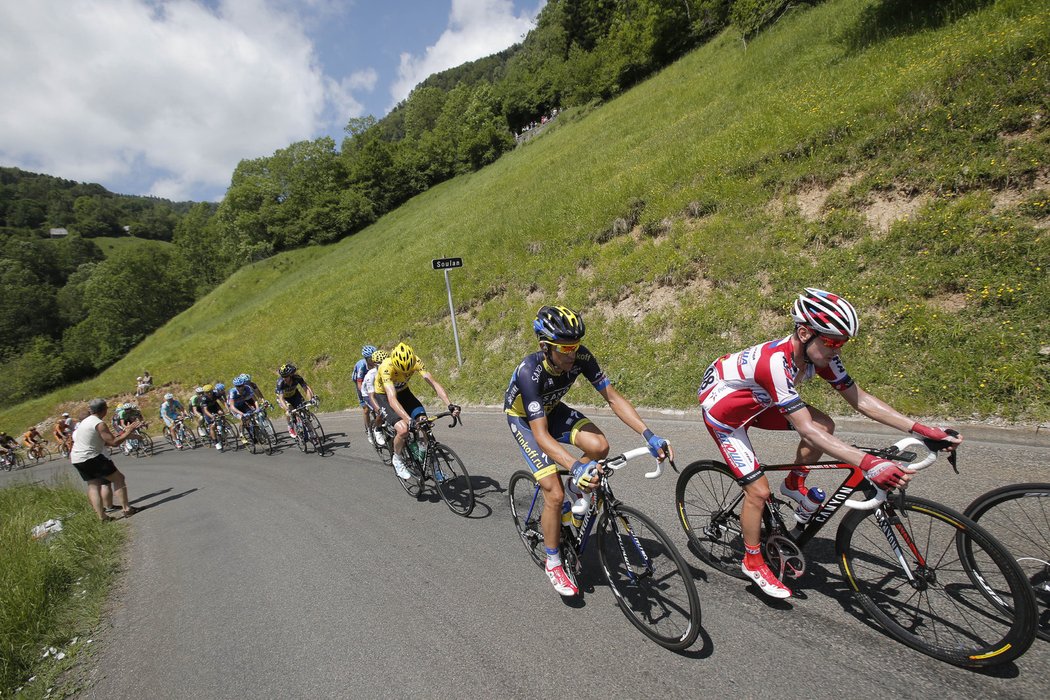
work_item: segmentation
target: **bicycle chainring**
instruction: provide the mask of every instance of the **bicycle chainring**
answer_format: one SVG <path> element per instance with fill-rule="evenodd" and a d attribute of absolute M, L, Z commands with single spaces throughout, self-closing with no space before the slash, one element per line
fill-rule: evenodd
<path fill-rule="evenodd" d="M 806 566 L 806 560 L 799 547 L 791 540 L 780 535 L 773 534 L 767 537 L 765 544 L 765 557 L 770 567 L 777 578 L 783 581 L 785 577 L 795 579 L 799 578 L 804 574 Z"/>

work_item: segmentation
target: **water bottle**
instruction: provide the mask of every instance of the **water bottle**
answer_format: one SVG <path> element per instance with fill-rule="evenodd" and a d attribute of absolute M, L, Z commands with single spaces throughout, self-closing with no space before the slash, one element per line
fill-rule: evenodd
<path fill-rule="evenodd" d="M 818 487 L 811 487 L 808 491 L 805 498 L 801 500 L 795 512 L 795 518 L 799 524 L 804 524 L 808 523 L 813 513 L 825 499 L 826 495 L 824 491 Z"/>
<path fill-rule="evenodd" d="M 423 462 L 423 450 L 415 439 L 414 441 L 409 442 L 408 446 L 412 454 L 417 461 L 421 463 Z"/>
<path fill-rule="evenodd" d="M 561 519 L 562 519 L 562 526 L 568 525 L 573 522 L 572 505 L 571 501 L 567 498 L 566 498 L 563 503 Z"/>
<path fill-rule="evenodd" d="M 590 508 L 590 494 L 583 493 L 570 478 L 566 495 L 573 501 L 571 509 L 573 516 L 573 522 L 578 527 L 582 522 L 583 516 L 587 513 Z"/>

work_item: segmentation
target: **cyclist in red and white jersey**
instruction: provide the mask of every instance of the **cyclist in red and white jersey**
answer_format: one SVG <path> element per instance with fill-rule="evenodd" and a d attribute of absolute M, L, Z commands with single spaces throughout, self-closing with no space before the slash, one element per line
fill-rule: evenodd
<path fill-rule="evenodd" d="M 835 459 L 862 467 L 868 479 L 885 490 L 907 483 L 912 474 L 895 462 L 865 453 L 833 437 L 835 422 L 823 412 L 804 403 L 796 386 L 816 375 L 828 381 L 855 410 L 879 423 L 920 437 L 954 442 L 956 447 L 963 437 L 950 437 L 944 429 L 926 426 L 907 418 L 887 404 L 859 387 L 848 374 L 839 354 L 844 345 L 857 334 L 859 324 L 855 309 L 847 300 L 820 289 L 808 288 L 793 303 L 794 332 L 785 338 L 771 341 L 716 359 L 707 369 L 698 393 L 705 424 L 745 494 L 740 523 L 746 550 L 741 569 L 766 594 L 776 598 L 790 598 L 791 590 L 776 578 L 765 562 L 760 551 L 761 514 L 771 489 L 746 433 L 751 426 L 769 430 L 795 430 L 801 438 L 796 455 L 797 463 L 815 463 L 826 453 Z M 792 470 L 780 491 L 798 501 L 806 496 L 806 469 Z"/>

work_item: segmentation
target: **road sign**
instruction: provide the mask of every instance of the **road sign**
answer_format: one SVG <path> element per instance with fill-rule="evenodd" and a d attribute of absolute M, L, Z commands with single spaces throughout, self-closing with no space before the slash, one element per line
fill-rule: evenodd
<path fill-rule="evenodd" d="M 444 270 L 454 268 L 458 268 L 463 266 L 463 259 L 458 257 L 456 258 L 452 258 L 432 259 L 432 265 L 434 270 Z"/>

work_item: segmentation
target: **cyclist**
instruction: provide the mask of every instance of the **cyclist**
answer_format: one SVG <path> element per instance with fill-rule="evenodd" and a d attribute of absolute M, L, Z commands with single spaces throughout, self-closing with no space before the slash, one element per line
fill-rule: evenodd
<path fill-rule="evenodd" d="M 400 342 L 377 369 L 374 390 L 374 396 L 388 424 L 393 425 L 396 431 L 393 447 L 392 463 L 397 475 L 403 479 L 412 478 L 400 454 L 405 444 L 408 432 L 414 428 L 416 419 L 426 415 L 426 411 L 408 386 L 408 382 L 414 374 L 418 373 L 428 382 L 453 415 L 458 416 L 461 408 L 451 402 L 445 389 L 426 369 L 422 361 L 406 343 Z"/>
<path fill-rule="evenodd" d="M 41 447 L 43 439 L 36 426 L 31 426 L 22 436 L 22 444 L 26 449 L 28 455 L 37 458 L 43 458 L 43 453 Z"/>
<path fill-rule="evenodd" d="M 362 359 L 356 363 L 352 373 L 351 378 L 355 383 L 360 405 L 363 411 L 363 417 L 366 430 L 368 430 L 372 422 L 372 416 L 370 415 L 371 405 L 364 392 L 363 387 L 363 382 L 366 374 L 376 366 L 372 356 L 378 349 L 373 345 L 367 344 L 361 349 Z"/>
<path fill-rule="evenodd" d="M 316 396 L 304 379 L 297 372 L 297 368 L 293 363 L 287 362 L 278 369 L 279 378 L 276 384 L 275 394 L 279 405 L 285 410 L 288 423 L 288 432 L 294 439 L 296 436 L 291 418 L 291 410 L 301 407 L 306 400 L 316 401 Z M 308 395 L 304 398 L 300 391 L 300 386 Z"/>
<path fill-rule="evenodd" d="M 188 401 L 189 410 L 189 414 L 197 419 L 199 423 L 198 429 L 198 435 L 203 438 L 207 436 L 206 428 L 207 424 L 203 411 L 204 397 L 204 387 L 199 385 L 194 388 L 194 393 Z"/>
<path fill-rule="evenodd" d="M 526 356 L 513 373 L 505 394 L 504 408 L 510 429 L 545 497 L 541 523 L 547 557 L 545 570 L 556 591 L 563 596 L 576 596 L 578 589 L 573 577 L 561 564 L 560 545 L 563 503 L 567 504 L 561 480 L 557 473 L 559 465 L 571 471 L 571 485 L 581 492 L 589 492 L 597 485 L 598 461 L 607 457 L 610 447 L 605 435 L 586 416 L 561 402 L 581 373 L 603 397 L 619 419 L 645 439 L 653 456 L 661 460 L 674 455 L 670 445 L 648 428 L 632 404 L 613 387 L 595 357 L 581 342 L 585 332 L 585 323 L 579 314 L 563 306 L 542 306 L 533 322 L 533 329 L 539 341 L 539 351 Z M 581 460 L 573 457 L 562 445 L 572 445 L 584 452 Z"/>
<path fill-rule="evenodd" d="M 127 426 L 136 422 L 144 424 L 143 417 L 136 403 L 126 402 L 119 406 L 112 419 L 112 423 L 115 430 L 118 433 L 124 432 Z M 133 450 L 135 445 L 134 441 L 138 436 L 136 431 L 131 431 L 128 439 L 121 443 L 121 448 L 126 455 L 130 455 Z"/>
<path fill-rule="evenodd" d="M 235 378 L 228 396 L 230 412 L 240 419 L 242 426 L 241 440 L 244 444 L 248 444 L 248 434 L 249 430 L 247 414 L 258 408 L 258 402 L 245 374 L 241 374 Z"/>
<path fill-rule="evenodd" d="M 214 385 L 208 384 L 203 387 L 203 399 L 201 407 L 201 413 L 208 428 L 209 434 L 214 444 L 215 449 L 221 451 L 223 447 L 217 436 L 215 423 L 226 411 L 225 385 L 220 382 Z"/>
<path fill-rule="evenodd" d="M 166 393 L 163 402 L 159 408 L 159 414 L 165 425 L 165 429 L 176 448 L 181 450 L 183 447 L 181 440 L 176 433 L 175 426 L 176 421 L 184 419 L 187 417 L 182 404 L 175 397 L 172 393 Z"/>
<path fill-rule="evenodd" d="M 0 431 L 0 459 L 9 466 L 13 465 L 14 461 L 14 455 L 18 445 L 17 441 L 11 436 L 4 431 Z"/>
<path fill-rule="evenodd" d="M 75 426 L 73 420 L 68 412 L 64 412 L 61 418 L 54 423 L 53 434 L 58 444 L 65 447 L 67 454 L 72 447 L 72 433 Z"/>
<path fill-rule="evenodd" d="M 367 403 L 365 410 L 367 420 L 370 411 L 372 419 L 370 424 L 366 422 L 366 426 L 371 430 L 374 442 L 379 446 L 385 446 L 385 438 L 381 428 L 383 417 L 380 407 L 375 398 L 375 379 L 378 371 L 378 367 L 388 356 L 384 350 L 377 350 L 370 356 L 373 366 L 369 369 L 361 383 L 361 392 L 364 396 Z"/>
<path fill-rule="evenodd" d="M 697 393 L 705 424 L 745 495 L 740 519 L 745 551 L 741 571 L 755 582 L 763 593 L 776 598 L 789 598 L 792 591 L 772 574 L 760 552 L 761 514 L 771 489 L 746 433 L 751 426 L 769 430 L 795 430 L 800 437 L 795 460 L 800 463 L 816 463 L 824 453 L 864 469 L 868 479 L 884 490 L 908 483 L 912 473 L 894 462 L 865 453 L 833 437 L 835 422 L 823 412 L 804 403 L 797 392 L 797 385 L 817 375 L 829 382 L 856 411 L 884 425 L 925 438 L 950 441 L 958 445 L 963 439 L 950 437 L 944 430 L 915 422 L 859 387 L 847 372 L 839 354 L 844 345 L 857 335 L 859 325 L 856 310 L 846 299 L 820 289 L 806 288 L 794 301 L 791 314 L 795 327 L 791 335 L 718 358 L 707 369 Z M 797 501 L 806 497 L 806 469 L 792 470 L 781 486 L 781 492 Z"/>

